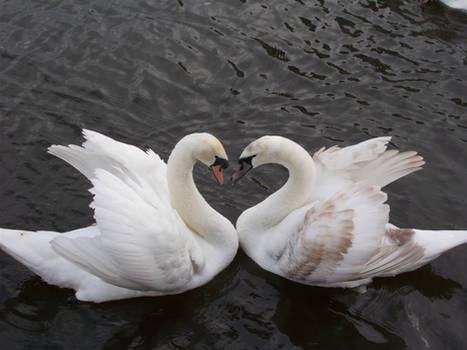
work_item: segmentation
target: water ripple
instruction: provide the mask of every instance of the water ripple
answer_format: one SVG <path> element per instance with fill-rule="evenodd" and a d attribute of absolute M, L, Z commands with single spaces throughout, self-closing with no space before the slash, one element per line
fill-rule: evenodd
<path fill-rule="evenodd" d="M 403 150 L 416 149 L 428 160 L 425 170 L 388 187 L 391 219 L 396 225 L 426 228 L 465 228 L 467 113 L 467 15 L 434 2 L 422 10 L 415 1 L 389 0 L 322 1 L 161 1 L 31 0 L 0 2 L 0 195 L 1 227 L 65 230 L 91 224 L 89 185 L 75 170 L 44 152 L 49 144 L 81 143 L 81 127 L 90 128 L 144 148 L 153 148 L 166 160 L 176 140 L 189 132 L 208 131 L 222 139 L 233 162 L 247 143 L 263 134 L 280 134 L 296 140 L 312 152 L 323 146 L 352 144 L 373 136 L 394 135 L 390 146 Z M 264 271 L 241 253 L 228 269 L 203 288 L 179 296 L 132 300 L 100 305 L 72 302 L 72 292 L 46 285 L 8 257 L 0 255 L 0 337 L 7 348 L 65 348 L 74 343 L 77 348 L 148 348 L 325 348 L 467 348 L 462 326 L 467 322 L 465 303 L 467 280 L 465 275 L 466 247 L 459 247 L 421 270 L 392 279 L 376 280 L 366 294 L 298 285 Z M 285 182 L 287 172 L 279 166 L 262 167 L 237 186 L 216 187 L 206 168 L 196 166 L 194 177 L 207 201 L 234 222 L 244 209 L 258 202 Z"/>

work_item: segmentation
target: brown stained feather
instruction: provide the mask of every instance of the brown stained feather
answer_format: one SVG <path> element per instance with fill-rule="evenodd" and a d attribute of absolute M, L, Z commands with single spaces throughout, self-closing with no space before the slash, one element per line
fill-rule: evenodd
<path fill-rule="evenodd" d="M 406 271 L 410 271 L 412 266 L 416 264 L 421 259 L 422 259 L 425 253 L 425 249 L 412 241 L 410 241 L 401 246 L 392 245 L 392 246 L 382 246 L 366 266 L 365 270 L 358 275 L 358 278 L 367 278 L 377 276 L 391 276 Z"/>
<path fill-rule="evenodd" d="M 398 228 L 397 227 L 392 225 L 390 227 L 388 224 L 388 226 L 385 233 L 389 240 L 398 246 L 401 246 L 412 240 L 413 237 L 415 233 L 414 230 L 410 229 Z"/>
<path fill-rule="evenodd" d="M 359 278 L 365 278 L 375 276 L 388 275 L 392 275 L 406 271 L 410 271 L 410 266 L 414 265 L 425 256 L 425 249 L 413 241 L 413 238 L 415 231 L 411 229 L 402 229 L 388 223 L 385 234 L 391 244 L 381 246 L 371 260 L 367 263 L 366 267 L 359 276 Z"/>
<path fill-rule="evenodd" d="M 352 245 L 353 232 L 354 226 L 353 221 L 354 211 L 350 209 L 346 210 L 336 211 L 335 204 L 336 197 L 332 200 L 326 201 L 319 206 L 311 208 L 305 216 L 303 228 L 294 235 L 289 242 L 279 262 L 280 269 L 291 278 L 297 280 L 305 280 L 314 272 L 319 268 L 326 270 L 326 273 L 331 273 L 337 266 Z M 314 239 L 307 238 L 307 230 L 315 231 Z M 335 232 L 333 228 L 337 226 L 339 231 Z"/>

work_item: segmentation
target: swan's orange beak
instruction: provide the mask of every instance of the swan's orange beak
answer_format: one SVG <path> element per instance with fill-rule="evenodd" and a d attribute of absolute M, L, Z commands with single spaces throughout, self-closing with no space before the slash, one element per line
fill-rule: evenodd
<path fill-rule="evenodd" d="M 217 156 L 215 156 L 215 161 L 210 167 L 212 170 L 219 184 L 223 184 L 223 169 L 226 169 L 229 165 L 228 160 Z"/>
<path fill-rule="evenodd" d="M 211 168 L 216 178 L 219 183 L 219 184 L 223 184 L 223 174 L 222 169 L 223 169 L 221 165 L 212 165 Z"/>

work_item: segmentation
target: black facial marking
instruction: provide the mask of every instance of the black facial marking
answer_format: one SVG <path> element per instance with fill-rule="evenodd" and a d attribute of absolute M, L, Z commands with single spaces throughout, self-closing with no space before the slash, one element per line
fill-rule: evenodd
<path fill-rule="evenodd" d="M 240 170 L 244 168 L 245 164 L 251 167 L 252 167 L 252 159 L 257 155 L 253 155 L 244 158 L 240 158 L 238 161 L 241 167 Z"/>
<path fill-rule="evenodd" d="M 231 180 L 234 184 L 235 183 L 253 168 L 252 161 L 252 159 L 257 155 L 252 155 L 252 156 L 241 158 L 239 160 L 240 168 L 232 175 Z"/>
<path fill-rule="evenodd" d="M 229 164 L 228 160 L 221 158 L 217 156 L 215 156 L 215 161 L 211 166 L 211 167 L 216 166 L 220 166 L 221 169 L 225 169 L 228 168 Z"/>

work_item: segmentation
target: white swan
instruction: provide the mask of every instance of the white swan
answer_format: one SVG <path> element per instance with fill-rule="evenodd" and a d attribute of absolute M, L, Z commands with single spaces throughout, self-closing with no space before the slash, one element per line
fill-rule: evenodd
<path fill-rule="evenodd" d="M 447 6 L 455 9 L 466 10 L 467 12 L 467 0 L 439 0 Z M 424 5 L 432 1 L 430 0 L 422 0 L 421 4 Z"/>
<path fill-rule="evenodd" d="M 207 283 L 233 260 L 238 247 L 238 239 L 235 228 L 228 220 L 208 205 L 195 186 L 192 175 L 193 166 L 197 160 L 211 167 L 219 182 L 223 182 L 222 170 L 228 165 L 226 154 L 222 145 L 214 136 L 206 133 L 191 134 L 181 139 L 172 151 L 167 165 L 151 150 L 145 152 L 134 146 L 121 143 L 93 131 L 84 130 L 83 135 L 87 140 L 82 146 L 50 146 L 49 152 L 66 161 L 86 176 L 93 183 L 94 200 L 91 205 L 95 212 L 96 225 L 64 233 L 44 231 L 34 232 L 20 230 L 0 229 L 0 248 L 51 284 L 74 289 L 78 300 L 97 302 L 143 296 L 153 296 L 180 293 Z"/>
<path fill-rule="evenodd" d="M 289 179 L 283 187 L 255 206 L 244 211 L 239 218 L 236 225 L 241 245 L 245 252 L 264 269 L 294 281 L 306 284 L 329 287 L 356 287 L 369 284 L 375 276 L 391 276 L 418 268 L 450 249 L 467 241 L 467 231 L 428 231 L 413 229 L 402 229 L 388 223 L 389 207 L 385 202 L 387 197 L 380 189 L 401 177 L 421 169 L 424 162 L 416 152 L 400 153 L 396 150 L 385 150 L 390 137 L 375 138 L 343 149 L 336 146 L 318 151 L 311 157 L 307 151 L 289 139 L 277 136 L 264 136 L 254 141 L 245 148 L 240 157 L 241 168 L 231 178 L 235 183 L 251 169 L 267 163 L 278 163 L 289 169 Z"/>

